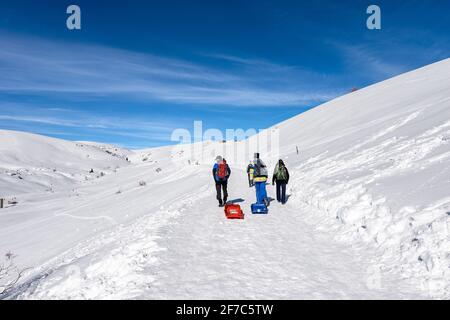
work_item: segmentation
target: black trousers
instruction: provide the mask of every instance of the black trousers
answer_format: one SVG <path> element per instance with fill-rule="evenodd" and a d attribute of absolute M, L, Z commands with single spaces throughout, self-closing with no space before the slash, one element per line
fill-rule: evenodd
<path fill-rule="evenodd" d="M 254 182 L 253 178 L 249 177 L 251 176 L 249 174 L 248 177 L 249 187 L 253 187 L 254 186 Z"/>
<path fill-rule="evenodd" d="M 283 205 L 286 201 L 286 182 L 278 182 L 277 180 L 276 185 L 276 193 L 277 201 L 283 203 Z"/>
<path fill-rule="evenodd" d="M 227 186 L 227 181 L 221 181 L 217 182 L 216 180 L 216 185 L 217 199 L 219 202 L 219 204 L 223 204 L 227 202 L 228 197 Z M 222 199 L 222 190 L 223 192 L 223 202 Z"/>

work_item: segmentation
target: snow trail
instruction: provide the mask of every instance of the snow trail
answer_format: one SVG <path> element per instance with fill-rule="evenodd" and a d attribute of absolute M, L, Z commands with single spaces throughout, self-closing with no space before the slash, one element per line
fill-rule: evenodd
<path fill-rule="evenodd" d="M 160 256 L 161 263 L 157 268 L 149 267 L 156 280 L 140 298 L 179 299 L 321 299 L 354 299 L 420 297 L 418 291 L 405 281 L 400 280 L 398 275 L 385 275 L 380 289 L 371 288 L 369 269 L 372 263 L 368 258 L 367 249 L 346 246 L 335 242 L 331 236 L 319 231 L 305 222 L 301 212 L 289 202 L 284 206 L 273 201 L 268 215 L 251 215 L 250 206 L 255 200 L 254 188 L 246 188 L 246 174 L 235 170 L 228 189 L 232 199 L 245 200 L 239 203 L 244 210 L 245 220 L 226 220 L 222 208 L 213 209 L 217 204 L 213 196 L 196 203 L 190 210 L 166 229 L 164 236 L 158 240 L 168 248 Z M 268 186 L 269 195 L 274 196 L 275 189 Z"/>
<path fill-rule="evenodd" d="M 65 254 L 64 263 L 52 267 L 53 271 L 29 286 L 17 297 L 28 299 L 268 299 L 311 299 L 418 298 L 422 295 L 398 274 L 381 274 L 381 288 L 372 285 L 369 270 L 372 265 L 366 248 L 353 247 L 335 242 L 332 236 L 305 222 L 302 212 L 295 208 L 292 201 L 283 206 L 273 201 L 268 216 L 251 215 L 249 208 L 255 197 L 253 188 L 248 188 L 245 171 L 234 170 L 229 186 L 230 200 L 238 200 L 246 215 L 243 221 L 226 219 L 222 208 L 217 207 L 212 178 L 207 167 L 200 167 L 196 178 L 202 181 L 203 187 L 182 195 L 171 204 L 164 205 L 157 213 L 140 218 L 131 224 L 119 226 L 108 233 L 97 236 Z M 274 189 L 268 186 L 269 195 L 274 196 Z"/>

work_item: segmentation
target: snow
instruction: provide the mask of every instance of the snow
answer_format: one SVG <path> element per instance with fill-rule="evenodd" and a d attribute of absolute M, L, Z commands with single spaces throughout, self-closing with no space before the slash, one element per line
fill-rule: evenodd
<path fill-rule="evenodd" d="M 450 184 L 449 140 L 450 134 L 450 59 L 378 84 L 338 99 L 279 125 L 281 136 L 285 136 L 301 145 L 302 160 L 295 160 L 293 144 L 285 144 L 283 155 L 289 158 L 287 163 L 296 168 L 296 178 L 291 187 L 294 195 L 292 201 L 300 205 L 305 203 L 314 208 L 326 219 L 315 222 L 325 224 L 336 218 L 340 224 L 337 228 L 337 238 L 347 241 L 362 240 L 377 247 L 381 251 L 379 266 L 396 269 L 404 276 L 419 279 L 422 287 L 433 297 L 448 297 L 450 288 L 450 256 L 449 215 L 450 203 L 448 195 Z"/>
<path fill-rule="evenodd" d="M 17 255 L 16 262 L 20 267 L 31 267 L 18 286 L 3 297 L 25 299 L 322 299 L 387 299 L 450 298 L 450 177 L 450 58 L 336 99 L 277 125 L 245 141 L 220 143 L 208 141 L 197 144 L 132 151 L 95 143 L 66 141 L 13 131 L 0 131 L 0 196 L 18 202 L 0 210 L 0 253 L 10 251 Z M 251 216 L 249 208 L 255 199 L 254 190 L 248 188 L 245 167 L 258 142 L 271 133 L 280 134 L 279 153 L 290 170 L 289 200 L 285 207 L 273 201 L 268 216 Z M 226 220 L 222 209 L 217 207 L 211 173 L 213 160 L 217 154 L 225 155 L 233 170 L 229 191 L 232 198 L 244 208 L 245 220 Z M 259 143 L 258 152 L 272 171 L 279 154 Z M 268 194 L 274 198 L 275 190 L 268 185 Z M 230 150 L 238 150 L 239 157 L 230 156 Z"/>
<path fill-rule="evenodd" d="M 111 146 L 84 142 L 72 142 L 35 135 L 29 133 L 0 130 L 0 187 L 2 197 L 10 197 L 18 194 L 35 193 L 40 193 L 44 191 L 50 191 L 54 188 L 69 188 L 77 185 L 80 181 L 94 179 L 102 172 L 107 173 L 127 163 L 125 155 L 131 151 Z M 90 169 L 94 169 L 94 174 L 89 174 Z"/>

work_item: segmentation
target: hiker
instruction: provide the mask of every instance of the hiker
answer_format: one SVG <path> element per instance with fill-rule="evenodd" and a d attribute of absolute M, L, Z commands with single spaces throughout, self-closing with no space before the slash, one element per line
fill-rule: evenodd
<path fill-rule="evenodd" d="M 248 179 L 249 183 L 249 187 L 253 187 L 254 185 L 254 168 L 253 161 L 250 161 L 250 162 L 247 168 Z"/>
<path fill-rule="evenodd" d="M 225 159 L 220 156 L 216 156 L 216 162 L 213 167 L 212 171 L 215 183 L 217 195 L 217 199 L 219 202 L 219 206 L 221 207 L 226 204 L 228 196 L 227 187 L 228 180 L 231 174 L 231 171 Z M 223 200 L 222 197 L 222 190 L 223 192 Z"/>
<path fill-rule="evenodd" d="M 259 157 L 259 153 L 256 153 L 254 163 L 254 182 L 256 194 L 257 202 L 259 204 L 264 203 L 267 207 L 269 204 L 269 200 L 267 196 L 266 184 L 268 177 L 268 173 L 267 168 L 265 164 Z"/>
<path fill-rule="evenodd" d="M 272 179 L 272 184 L 273 186 L 276 182 L 276 195 L 277 201 L 282 203 L 284 205 L 286 202 L 286 185 L 288 184 L 289 180 L 289 173 L 283 161 L 283 160 L 280 159 L 276 165 L 274 171 Z"/>

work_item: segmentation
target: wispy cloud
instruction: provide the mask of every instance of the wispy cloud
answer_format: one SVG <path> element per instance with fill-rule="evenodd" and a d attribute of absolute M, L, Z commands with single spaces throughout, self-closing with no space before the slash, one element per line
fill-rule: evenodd
<path fill-rule="evenodd" d="M 174 125 L 165 125 L 160 122 L 144 122 L 134 119 L 130 119 L 126 120 L 118 118 L 96 117 L 81 117 L 69 119 L 67 118 L 53 117 L 31 116 L 9 115 L 0 114 L 0 120 L 35 123 L 65 127 L 100 129 L 120 129 L 124 130 L 129 129 L 144 131 L 157 131 L 161 132 L 165 131 L 169 131 L 173 129 Z"/>
<path fill-rule="evenodd" d="M 410 71 L 428 64 L 448 58 L 449 56 L 450 41 L 446 38 L 441 37 L 424 30 L 408 28 L 407 30 L 397 29 L 394 38 L 389 32 L 381 38 L 371 38 L 368 36 L 356 44 L 347 42 L 337 42 L 334 40 L 325 41 L 327 44 L 336 49 L 346 68 L 350 72 L 360 79 L 366 80 L 370 82 L 377 82 Z"/>
<path fill-rule="evenodd" d="M 277 64 L 260 58 L 248 58 L 240 57 L 228 54 L 210 53 L 202 53 L 201 55 L 215 59 L 220 60 L 226 61 L 232 63 L 243 66 L 247 68 L 253 68 L 259 71 L 263 70 L 267 71 L 271 71 L 280 72 L 284 73 L 292 71 L 299 71 L 302 69 L 298 66 L 294 66 Z"/>
<path fill-rule="evenodd" d="M 183 119 L 172 120 L 166 119 L 156 119 L 153 121 L 147 121 L 140 119 L 135 116 L 131 116 L 124 118 L 108 116 L 76 110 L 70 110 L 65 108 L 33 106 L 25 104 L 13 103 L 2 103 L 0 106 L 0 117 L 1 127 L 15 130 L 28 131 L 59 136 L 92 136 L 94 134 L 98 139 L 101 137 L 110 137 L 107 139 L 127 138 L 124 140 L 132 140 L 136 143 L 141 140 L 142 145 L 148 145 L 152 142 L 170 142 L 171 132 L 183 123 Z"/>
<path fill-rule="evenodd" d="M 353 70 L 359 69 L 360 71 L 358 75 L 360 78 L 362 74 L 364 77 L 373 81 L 377 81 L 384 79 L 403 73 L 409 69 L 408 66 L 402 63 L 393 63 L 386 60 L 382 52 L 378 53 L 374 52 L 373 48 L 370 48 L 366 45 L 351 45 L 334 43 L 333 45 L 342 53 L 344 62 L 346 63 L 347 67 Z"/>
<path fill-rule="evenodd" d="M 123 96 L 129 99 L 142 99 L 150 101 L 160 101 L 181 104 L 216 105 L 224 105 L 245 107 L 262 106 L 294 106 L 318 103 L 336 96 L 340 92 L 324 88 L 316 89 L 310 86 L 312 74 L 290 66 L 285 66 L 257 59 L 247 59 L 226 55 L 216 55 L 214 58 L 245 65 L 244 68 L 231 69 L 170 58 L 93 45 L 64 43 L 32 38 L 19 37 L 8 34 L 1 34 L 0 41 L 0 92 L 40 94 L 74 94 L 84 96 Z"/>

